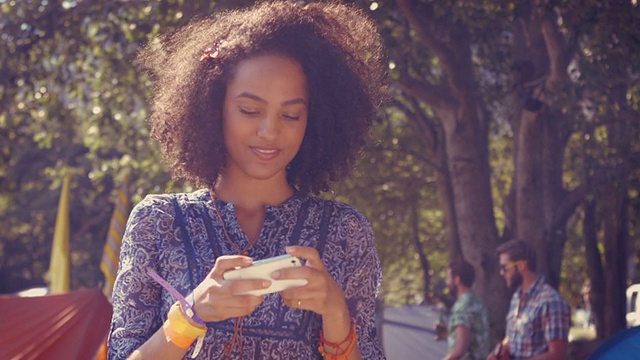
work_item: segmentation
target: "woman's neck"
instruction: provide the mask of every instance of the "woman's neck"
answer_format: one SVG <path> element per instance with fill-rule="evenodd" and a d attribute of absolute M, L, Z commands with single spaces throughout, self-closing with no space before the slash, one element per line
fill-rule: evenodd
<path fill-rule="evenodd" d="M 221 176 L 214 186 L 213 190 L 218 198 L 226 202 L 234 203 L 236 208 L 251 212 L 261 210 L 267 205 L 278 205 L 289 199 L 294 193 L 294 189 L 288 184 L 280 179 L 258 180 L 231 179 Z"/>
<path fill-rule="evenodd" d="M 234 203 L 235 213 L 240 226 L 250 242 L 254 242 L 258 240 L 266 215 L 265 205 L 279 205 L 291 197 L 294 193 L 293 188 L 286 183 L 286 180 L 275 178 L 266 180 L 262 180 L 227 177 L 221 176 L 213 188 L 215 196 L 224 201 Z"/>

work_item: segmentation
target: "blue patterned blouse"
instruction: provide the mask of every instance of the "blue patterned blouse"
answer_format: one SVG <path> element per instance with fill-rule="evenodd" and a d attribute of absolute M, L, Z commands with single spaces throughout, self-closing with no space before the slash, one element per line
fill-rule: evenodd
<path fill-rule="evenodd" d="M 225 237 L 208 191 L 202 190 L 187 194 L 149 195 L 134 208 L 127 223 L 120 256 L 120 265 L 113 293 L 113 316 L 108 344 L 110 360 L 126 358 L 160 328 L 173 301 L 168 292 L 147 275 L 147 269 L 153 269 L 184 295 L 192 291 L 204 278 L 213 266 L 217 257 L 236 253 Z M 355 320 L 359 349 L 364 359 L 385 359 L 375 328 L 375 301 L 381 278 L 381 269 L 370 224 L 364 216 L 349 205 L 323 199 L 295 195 L 279 206 L 267 206 L 265 221 L 257 242 L 248 252 L 256 260 L 284 254 L 288 245 L 299 245 L 317 248 L 329 272 L 343 290 L 351 315 Z M 322 359 L 318 349 L 322 318 L 313 312 L 290 308 L 284 304 L 279 294 L 269 294 L 254 312 L 244 318 L 242 329 L 242 357 L 236 345 L 230 358 L 240 359 Z M 230 320 L 208 323 L 208 331 L 197 359 L 223 359 L 223 350 L 233 337 L 234 323 Z M 249 243 L 237 221 L 233 204 L 217 200 L 230 237 L 241 249 Z M 190 349 L 185 358 L 193 354 Z"/>

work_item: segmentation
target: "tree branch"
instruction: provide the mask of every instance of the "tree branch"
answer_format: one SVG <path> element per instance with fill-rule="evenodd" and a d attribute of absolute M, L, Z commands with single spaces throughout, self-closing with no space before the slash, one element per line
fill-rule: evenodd
<path fill-rule="evenodd" d="M 590 186 L 583 184 L 571 191 L 566 193 L 565 197 L 561 202 L 554 215 L 553 228 L 564 225 L 569 217 L 573 214 L 577 206 L 584 200 L 586 195 L 590 189 Z"/>
<path fill-rule="evenodd" d="M 405 149 L 401 149 L 382 147 L 372 147 L 367 150 L 370 151 L 377 151 L 381 152 L 383 151 L 387 151 L 398 154 L 405 155 L 409 155 L 414 157 L 418 160 L 423 162 L 431 167 L 438 172 L 442 172 L 442 167 L 429 158 L 423 156 L 423 155 L 413 151 Z"/>
<path fill-rule="evenodd" d="M 576 208 L 585 198 L 588 193 L 610 182 L 611 177 L 625 176 L 624 175 L 626 167 L 622 165 L 611 167 L 602 167 L 585 183 L 577 187 L 573 190 L 567 193 L 555 212 L 552 226 L 555 228 L 565 225 L 568 218 L 572 215 Z"/>
<path fill-rule="evenodd" d="M 541 3 L 546 2 L 538 0 L 537 3 L 541 17 L 541 30 L 547 49 L 550 66 L 550 72 L 546 86 L 548 89 L 552 89 L 561 81 L 566 77 L 566 71 L 568 64 L 568 60 L 566 44 L 564 39 L 558 28 L 556 20 L 553 14 L 553 10 L 547 8 Z"/>
<path fill-rule="evenodd" d="M 397 3 L 403 15 L 414 29 L 420 42 L 442 60 L 441 62 L 447 74 L 454 74 L 453 64 L 455 63 L 450 49 L 443 43 L 435 39 L 416 15 L 416 12 L 409 3 L 411 2 L 407 0 L 397 0 Z"/>
<path fill-rule="evenodd" d="M 396 98 L 392 101 L 392 106 L 397 108 L 400 111 L 404 113 L 406 117 L 412 119 L 408 121 L 413 129 L 420 135 L 419 138 L 425 142 L 427 150 L 432 157 L 438 157 L 437 131 L 434 124 L 423 112 L 420 107 L 419 100 L 414 97 L 411 97 L 407 99 L 410 105 L 403 102 Z"/>
<path fill-rule="evenodd" d="M 415 97 L 411 99 L 413 107 L 415 110 L 416 115 L 419 119 L 418 123 L 422 125 L 422 127 L 426 128 L 429 135 L 429 139 L 432 144 L 432 148 L 431 152 L 433 157 L 440 158 L 441 156 L 441 151 L 440 151 L 442 147 L 440 143 L 443 137 L 442 132 L 442 127 L 440 123 L 435 123 L 433 119 L 426 115 L 419 103 Z"/>
<path fill-rule="evenodd" d="M 419 218 L 417 201 L 413 201 L 411 208 L 412 212 L 411 213 L 413 236 L 413 241 L 415 249 L 418 254 L 424 277 L 424 298 L 427 299 L 431 289 L 430 287 L 431 279 L 430 273 L 431 265 L 426 255 L 421 242 L 420 237 L 420 222 Z"/>
<path fill-rule="evenodd" d="M 455 101 L 444 95 L 448 93 L 448 92 L 425 82 L 419 81 L 412 77 L 405 71 L 403 71 L 398 82 L 399 87 L 411 95 L 430 105 L 436 110 L 442 111 L 455 106 Z"/>

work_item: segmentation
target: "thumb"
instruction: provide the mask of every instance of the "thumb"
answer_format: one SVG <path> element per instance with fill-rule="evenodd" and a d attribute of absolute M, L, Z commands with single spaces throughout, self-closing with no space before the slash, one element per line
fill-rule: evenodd
<path fill-rule="evenodd" d="M 213 278 L 217 278 L 222 277 L 222 274 L 227 271 L 232 269 L 250 266 L 253 262 L 253 259 L 250 257 L 242 255 L 225 255 L 217 258 L 213 267 L 209 273 L 207 277 Z"/>

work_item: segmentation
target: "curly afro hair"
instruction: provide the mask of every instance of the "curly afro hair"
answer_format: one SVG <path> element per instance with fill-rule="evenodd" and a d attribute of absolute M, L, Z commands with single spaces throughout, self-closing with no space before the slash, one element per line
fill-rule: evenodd
<path fill-rule="evenodd" d="M 300 63 L 306 76 L 310 101 L 307 129 L 300 149 L 288 168 L 287 181 L 303 193 L 318 193 L 329 189 L 329 184 L 347 174 L 354 160 L 364 144 L 378 107 L 384 99 L 385 69 L 382 63 L 382 43 L 374 23 L 360 10 L 346 5 L 331 3 L 315 3 L 303 6 L 288 1 L 264 2 L 251 8 L 223 12 L 217 15 L 195 20 L 172 34 L 165 35 L 148 45 L 138 57 L 138 62 L 153 72 L 155 84 L 150 121 L 151 136 L 159 142 L 163 155 L 175 177 L 192 181 L 211 188 L 225 166 L 225 151 L 222 130 L 222 108 L 227 85 L 240 61 L 263 54 L 280 54 L 291 58 Z"/>

